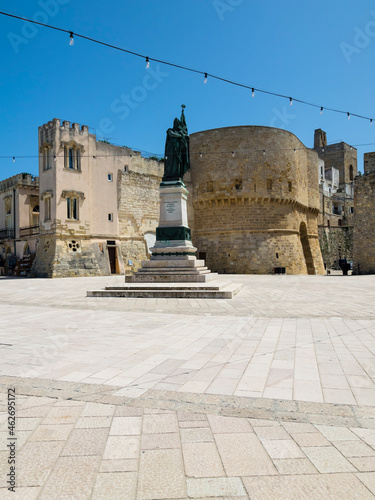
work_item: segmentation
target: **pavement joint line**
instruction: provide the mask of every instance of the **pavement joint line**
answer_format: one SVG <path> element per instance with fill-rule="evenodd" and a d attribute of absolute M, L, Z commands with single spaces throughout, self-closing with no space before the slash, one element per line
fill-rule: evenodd
<path fill-rule="evenodd" d="M 123 387 L 117 386 L 104 386 L 100 384 L 90 384 L 42 379 L 28 379 L 10 376 L 0 376 L 0 393 L 6 393 L 8 387 L 15 386 L 17 395 L 24 395 L 67 400 L 94 402 L 104 404 L 123 405 L 153 409 L 174 410 L 182 410 L 186 412 L 200 413 L 247 418 L 259 418 L 267 420 L 285 421 L 348 427 L 370 427 L 375 429 L 375 407 L 364 407 L 352 405 L 259 398 L 190 393 L 156 390 L 148 390 L 142 395 L 136 398 L 114 395 L 114 393 Z M 366 425 L 362 424 L 361 419 L 366 419 Z"/>

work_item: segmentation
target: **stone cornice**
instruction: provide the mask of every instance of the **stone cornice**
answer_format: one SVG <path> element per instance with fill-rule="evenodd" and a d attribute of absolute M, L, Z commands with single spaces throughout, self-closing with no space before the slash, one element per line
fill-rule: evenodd
<path fill-rule="evenodd" d="M 305 213 L 319 214 L 319 208 L 310 207 L 292 199 L 282 198 L 278 198 L 255 196 L 244 196 L 242 197 L 225 196 L 221 197 L 217 197 L 209 199 L 193 201 L 193 209 L 215 207 L 223 207 L 231 205 L 243 206 L 248 205 L 268 205 L 272 204 L 285 205 L 290 205 L 293 210 L 298 210 Z"/>
<path fill-rule="evenodd" d="M 61 196 L 64 198 L 72 197 L 77 198 L 79 198 L 83 200 L 85 199 L 84 193 L 79 191 L 73 190 L 63 190 Z"/>

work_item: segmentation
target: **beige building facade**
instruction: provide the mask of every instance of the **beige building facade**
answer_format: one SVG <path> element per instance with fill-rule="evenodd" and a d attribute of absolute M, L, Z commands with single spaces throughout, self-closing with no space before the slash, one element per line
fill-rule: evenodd
<path fill-rule="evenodd" d="M 318 221 L 319 238 L 324 262 L 327 268 L 338 268 L 340 259 L 353 260 L 354 187 L 354 182 L 358 173 L 357 164 L 357 149 L 343 142 L 327 145 L 327 135 L 322 129 L 316 129 L 314 137 L 314 148 L 319 156 L 319 182 L 320 210 Z"/>
<path fill-rule="evenodd" d="M 21 273 L 19 265 L 23 258 L 31 265 L 31 259 L 35 255 L 37 246 L 37 240 L 39 233 L 39 178 L 25 173 L 16 175 L 0 182 L 0 256 L 5 264 L 5 271 Z"/>
<path fill-rule="evenodd" d="M 40 199 L 41 211 L 39 243 L 32 271 L 32 275 L 50 277 L 100 275 L 123 273 L 137 268 L 142 260 L 148 258 L 147 234 L 152 240 L 158 221 L 158 213 L 156 206 L 158 187 L 163 168 L 158 161 L 142 157 L 140 153 L 125 147 L 120 147 L 96 140 L 96 136 L 86 126 L 55 119 L 39 127 L 40 183 Z"/>

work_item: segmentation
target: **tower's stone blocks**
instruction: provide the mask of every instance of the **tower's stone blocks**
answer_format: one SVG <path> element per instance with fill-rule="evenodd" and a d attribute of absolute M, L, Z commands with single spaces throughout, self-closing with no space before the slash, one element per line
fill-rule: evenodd
<path fill-rule="evenodd" d="M 319 208 L 318 154 L 307 148 L 290 132 L 268 127 L 244 126 L 210 130 L 191 135 L 191 182 L 186 184 L 192 192 L 191 200 L 195 218 L 190 223 L 193 242 L 212 270 L 227 273 L 272 273 L 277 268 L 285 268 L 286 274 L 324 274 L 324 268 L 318 240 L 317 219 Z"/>

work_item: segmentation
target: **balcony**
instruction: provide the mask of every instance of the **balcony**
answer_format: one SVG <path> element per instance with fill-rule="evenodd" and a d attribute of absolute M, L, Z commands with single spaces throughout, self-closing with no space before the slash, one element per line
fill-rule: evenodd
<path fill-rule="evenodd" d="M 14 229 L 5 228 L 0 230 L 0 240 L 14 239 Z"/>
<path fill-rule="evenodd" d="M 21 227 L 19 230 L 19 236 L 20 238 L 27 237 L 31 236 L 38 235 L 40 231 L 39 225 L 35 225 L 33 226 Z"/>

